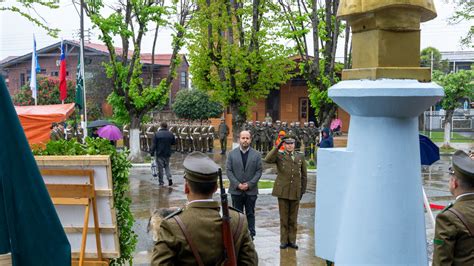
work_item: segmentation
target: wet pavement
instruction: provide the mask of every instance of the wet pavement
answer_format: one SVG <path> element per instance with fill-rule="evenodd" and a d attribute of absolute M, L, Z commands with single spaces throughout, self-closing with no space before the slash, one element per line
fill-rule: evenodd
<path fill-rule="evenodd" d="M 255 244 L 259 257 L 259 265 L 326 265 L 323 260 L 314 256 L 314 227 L 316 172 L 308 173 L 308 191 L 302 199 L 298 218 L 298 227 L 297 242 L 299 250 L 288 249 L 284 250 L 279 250 L 279 225 L 278 204 L 276 198 L 268 194 L 270 190 L 265 191 L 259 195 L 256 205 L 256 233 Z M 135 166 L 131 169 L 130 178 L 130 194 L 132 201 L 132 211 L 135 217 L 134 230 L 139 236 L 134 259 L 134 265 L 149 265 L 153 244 L 151 233 L 147 232 L 148 219 L 153 211 L 158 208 L 179 207 L 183 206 L 186 201 L 184 190 L 183 172 L 182 165 L 185 155 L 176 152 L 170 159 L 174 185 L 170 187 L 166 186 L 160 188 L 157 181 L 152 181 L 149 167 L 145 165 Z M 431 166 L 423 169 L 422 173 L 424 187 L 430 203 L 446 205 L 453 200 L 448 188 L 448 168 L 451 161 L 451 155 L 442 155 L 440 160 Z M 432 253 L 432 241 L 434 228 L 426 213 L 427 242 L 429 257 Z M 276 173 L 275 166 L 264 163 L 264 171 L 262 179 L 276 179 Z M 222 166 L 225 174 L 225 156 L 216 153 L 208 155 Z M 434 211 L 434 216 L 439 212 Z"/>

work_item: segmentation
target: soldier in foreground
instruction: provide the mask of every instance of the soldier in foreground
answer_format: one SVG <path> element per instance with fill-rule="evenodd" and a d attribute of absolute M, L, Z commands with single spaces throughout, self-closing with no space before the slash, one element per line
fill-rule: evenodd
<path fill-rule="evenodd" d="M 184 208 L 180 209 L 167 217 L 161 223 L 158 235 L 158 240 L 155 245 L 151 265 L 221 265 L 225 258 L 222 229 L 223 220 L 219 212 L 221 208 L 220 204 L 212 199 L 212 194 L 217 191 L 218 166 L 208 157 L 204 153 L 194 152 L 187 156 L 183 163 L 185 171 L 185 192 L 187 196 L 188 202 Z M 230 210 L 230 228 L 234 235 L 234 245 L 237 265 L 258 265 L 258 257 L 249 233 L 245 216 L 234 210 Z"/>
<path fill-rule="evenodd" d="M 464 151 L 456 151 L 453 156 L 453 165 L 450 172 L 449 189 L 456 199 L 455 203 L 449 205 L 437 216 L 436 221 L 434 243 L 433 266 L 452 265 L 474 265 L 474 161 Z"/>

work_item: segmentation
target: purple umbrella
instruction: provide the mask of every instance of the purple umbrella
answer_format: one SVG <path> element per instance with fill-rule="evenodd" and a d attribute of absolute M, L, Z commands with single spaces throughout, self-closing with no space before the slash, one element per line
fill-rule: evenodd
<path fill-rule="evenodd" d="M 117 140 L 122 139 L 122 134 L 120 130 L 120 129 L 113 125 L 107 125 L 105 126 L 100 128 L 97 132 L 100 137 L 111 140 Z"/>

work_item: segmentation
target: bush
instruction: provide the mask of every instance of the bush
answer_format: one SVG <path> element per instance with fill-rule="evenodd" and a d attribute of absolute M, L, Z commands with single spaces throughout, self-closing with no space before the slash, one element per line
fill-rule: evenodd
<path fill-rule="evenodd" d="M 59 97 L 59 79 L 54 77 L 47 77 L 37 76 L 37 101 L 38 105 L 61 104 Z M 32 97 L 32 92 L 28 84 L 20 88 L 20 91 L 14 95 L 13 100 L 14 104 L 19 106 L 30 105 L 34 105 L 34 100 Z M 64 102 L 67 103 L 74 103 L 75 99 L 75 82 L 68 80 L 67 83 L 67 97 Z"/>
<path fill-rule="evenodd" d="M 73 139 L 68 141 L 66 140 L 52 141 L 48 142 L 45 148 L 38 147 L 33 150 L 34 155 L 66 155 L 70 156 L 79 155 L 109 155 L 111 160 L 112 168 L 112 173 L 114 200 L 114 205 L 117 215 L 117 223 L 119 231 L 119 237 L 121 258 L 111 260 L 110 265 L 124 265 L 128 262 L 132 264 L 133 255 L 137 242 L 137 235 L 131 230 L 134 223 L 134 218 L 130 209 L 131 199 L 126 195 L 129 190 L 129 170 L 132 164 L 127 160 L 128 151 L 122 152 L 117 152 L 114 146 L 110 144 L 109 140 L 98 138 L 96 139 L 87 137 L 84 145 Z"/>

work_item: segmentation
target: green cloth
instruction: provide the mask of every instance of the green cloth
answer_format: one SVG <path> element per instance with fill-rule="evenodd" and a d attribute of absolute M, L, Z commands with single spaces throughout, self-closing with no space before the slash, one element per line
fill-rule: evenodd
<path fill-rule="evenodd" d="M 71 248 L 35 161 L 11 100 L 4 79 L 0 75 L 0 121 L 2 121 L 0 132 L 1 147 L 0 154 L 0 254 L 11 253 L 14 266 L 29 265 L 71 265 Z"/>
<path fill-rule="evenodd" d="M 79 110 L 82 110 L 84 106 L 83 87 L 83 78 L 81 70 L 80 57 L 79 57 L 77 66 L 76 79 L 76 86 L 75 103 Z"/>

